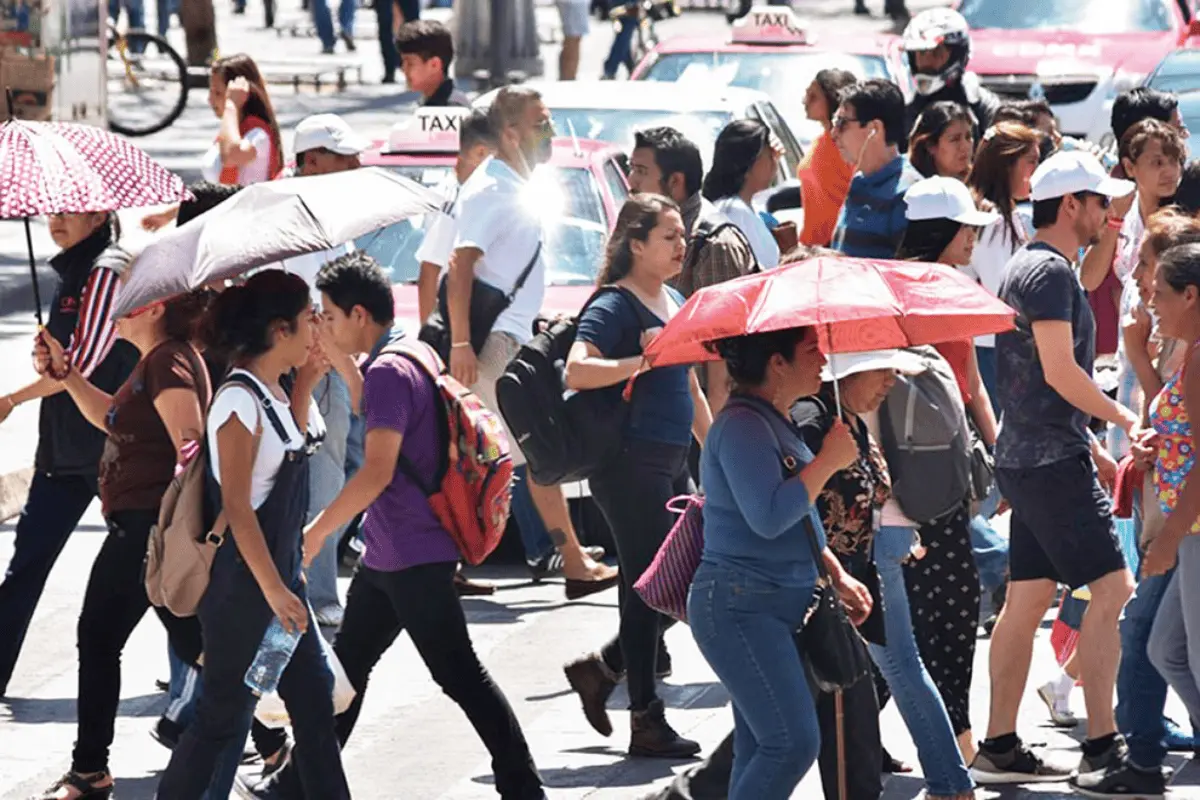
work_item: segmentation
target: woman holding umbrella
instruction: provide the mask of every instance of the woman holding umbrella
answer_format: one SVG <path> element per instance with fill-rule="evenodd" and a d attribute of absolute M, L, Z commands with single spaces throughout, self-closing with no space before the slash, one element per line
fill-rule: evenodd
<path fill-rule="evenodd" d="M 98 492 L 98 467 L 105 440 L 104 433 L 90 424 L 59 381 L 47 375 L 0 399 L 0 423 L 21 404 L 41 399 L 35 470 L 26 503 L 16 526 L 15 549 L 0 591 L 0 697 L 5 694 L 31 619 L 49 573 L 73 530 Z M 46 321 L 46 331 L 65 349 L 70 368 L 105 392 L 115 392 L 126 379 L 137 360 L 136 350 L 126 342 L 117 342 L 111 312 L 127 257 L 119 250 L 109 250 L 118 237 L 117 220 L 110 213 L 50 215 L 49 234 L 62 251 L 49 261 L 60 279 Z"/>

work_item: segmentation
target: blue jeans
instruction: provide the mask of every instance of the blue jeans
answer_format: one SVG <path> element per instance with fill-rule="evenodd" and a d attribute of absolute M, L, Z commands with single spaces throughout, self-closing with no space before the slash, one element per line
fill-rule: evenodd
<path fill-rule="evenodd" d="M 1167 750 L 1166 741 L 1167 729 L 1163 711 L 1167 696 L 1167 683 L 1150 661 L 1147 650 L 1150 634 L 1173 570 L 1165 575 L 1146 577 L 1139 580 L 1134 593 L 1123 610 L 1120 623 L 1121 656 L 1116 686 L 1117 696 L 1116 719 L 1119 730 L 1125 734 L 1133 762 L 1141 767 L 1152 768 L 1162 766 Z"/>
<path fill-rule="evenodd" d="M 915 539 L 915 529 L 902 527 L 883 527 L 875 537 L 875 558 L 880 580 L 885 619 L 886 646 L 870 644 L 869 650 L 885 679 L 918 752 L 929 795 L 952 796 L 969 791 L 974 785 L 958 747 L 950 719 L 940 695 L 921 659 L 912 626 L 902 563 L 909 554 Z"/>
<path fill-rule="evenodd" d="M 182 727 L 188 727 L 195 715 L 195 709 L 201 685 L 199 669 L 183 661 L 168 642 L 168 652 L 170 671 L 168 702 L 164 717 Z"/>
<path fill-rule="evenodd" d="M 728 800 L 786 800 L 813 764 L 819 752 L 820 735 L 815 703 L 793 638 L 812 597 L 813 586 L 784 587 L 750 573 L 704 561 L 698 569 L 689 594 L 688 609 L 690 625 L 699 649 L 732 696 L 735 725 L 734 761 L 729 784 Z"/>
<path fill-rule="evenodd" d="M 157 31 L 159 35 L 165 37 L 169 31 L 171 15 L 179 13 L 180 0 L 156 0 L 156 15 Z"/>
<path fill-rule="evenodd" d="M 981 585 L 985 593 L 992 593 L 1005 584 L 1008 572 L 1008 556 L 1009 552 L 1008 541 L 993 528 L 987 518 L 981 513 L 972 519 L 970 524 L 971 544 L 979 574 Z"/>
<path fill-rule="evenodd" d="M 552 551 L 554 547 L 540 514 L 533 503 L 527 483 L 527 467 L 523 464 L 515 468 L 515 479 L 512 495 L 511 514 L 517 525 L 528 561 L 536 561 Z"/>
<path fill-rule="evenodd" d="M 317 35 L 326 49 L 332 49 L 336 43 L 335 33 L 328 0 L 312 0 L 311 5 Z M 338 8 L 338 26 L 343 35 L 352 37 L 355 12 L 357 7 L 357 0 L 340 0 Z"/>
<path fill-rule="evenodd" d="M 331 372 L 325 376 L 314 391 L 313 398 L 325 422 L 326 436 L 324 444 L 310 459 L 309 480 L 309 505 L 306 523 L 310 522 L 334 500 L 345 485 L 348 442 L 351 426 L 351 400 L 348 387 L 337 374 Z M 306 571 L 308 582 L 308 593 L 313 609 L 318 612 L 332 606 L 341 606 L 337 588 L 337 550 L 344 528 L 339 529 L 327 539 L 320 552 Z"/>
<path fill-rule="evenodd" d="M 603 67 L 605 76 L 614 79 L 621 64 L 628 64 L 632 57 L 632 42 L 637 26 L 637 21 L 629 15 L 621 18 L 619 31 L 614 39 L 608 56 Z"/>
<path fill-rule="evenodd" d="M 999 417 L 1000 411 L 997 404 L 996 366 L 996 352 L 994 347 L 980 347 L 976 346 L 976 353 L 981 381 L 988 393 L 994 413 Z"/>

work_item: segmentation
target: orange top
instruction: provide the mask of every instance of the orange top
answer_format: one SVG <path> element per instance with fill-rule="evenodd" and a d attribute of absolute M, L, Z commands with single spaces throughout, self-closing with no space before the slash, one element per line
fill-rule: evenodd
<path fill-rule="evenodd" d="M 833 140 L 830 132 L 826 131 L 814 141 L 812 147 L 804 156 L 798 168 L 804 215 L 803 227 L 799 237 L 800 243 L 811 246 L 828 246 L 833 237 L 840 211 L 848 192 L 854 172 L 853 165 L 846 163 Z"/>
<path fill-rule="evenodd" d="M 954 373 L 964 405 L 969 404 L 972 398 L 969 388 L 968 377 L 970 358 L 974 346 L 971 339 L 940 343 L 933 346 L 950 365 Z"/>
<path fill-rule="evenodd" d="M 247 116 L 240 122 L 239 133 L 244 138 L 250 130 L 260 129 L 266 132 L 271 143 L 271 150 L 268 163 L 268 176 L 275 176 L 283 169 L 282 157 L 276 150 L 269 126 L 266 121 L 256 116 Z M 239 181 L 239 167 L 230 165 L 222 165 L 219 182 L 223 185 L 237 185 Z"/>

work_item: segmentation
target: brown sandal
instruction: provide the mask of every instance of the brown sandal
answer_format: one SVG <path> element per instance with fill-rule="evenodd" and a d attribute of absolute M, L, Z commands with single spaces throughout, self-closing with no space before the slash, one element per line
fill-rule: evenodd
<path fill-rule="evenodd" d="M 110 800 L 114 789 L 114 784 L 110 782 L 107 786 L 100 787 L 94 786 L 93 781 L 108 778 L 111 782 L 111 775 L 106 771 L 97 774 L 90 780 L 75 772 L 71 771 L 65 774 L 42 794 L 38 800 L 63 800 L 62 789 L 74 789 L 81 793 L 70 800 Z"/>

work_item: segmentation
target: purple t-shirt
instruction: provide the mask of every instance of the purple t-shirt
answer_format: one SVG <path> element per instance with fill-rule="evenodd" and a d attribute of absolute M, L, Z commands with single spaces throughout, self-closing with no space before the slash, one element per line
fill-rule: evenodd
<path fill-rule="evenodd" d="M 418 474 L 432 476 L 437 467 L 440 434 L 436 403 L 436 388 L 420 368 L 402 355 L 384 354 L 377 358 L 365 372 L 363 402 L 367 431 L 382 428 L 402 433 L 402 453 L 413 465 Z M 458 549 L 435 515 L 423 490 L 397 468 L 389 485 L 367 510 L 363 526 L 365 546 L 364 565 L 378 571 L 394 572 L 422 564 L 459 560 Z"/>

